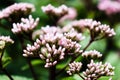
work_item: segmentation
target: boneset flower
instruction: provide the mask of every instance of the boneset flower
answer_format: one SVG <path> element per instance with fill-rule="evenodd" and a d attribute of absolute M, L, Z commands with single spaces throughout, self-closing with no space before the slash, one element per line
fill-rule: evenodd
<path fill-rule="evenodd" d="M 98 58 L 102 57 L 102 54 L 99 54 L 101 53 L 95 50 L 91 50 L 89 51 L 84 51 L 86 52 L 82 53 L 82 56 L 87 58 L 88 57 L 94 58 Z"/>
<path fill-rule="evenodd" d="M 41 42 L 39 42 L 41 41 L 37 39 L 35 43 L 34 41 L 34 45 L 27 44 L 27 46 L 26 50 L 24 50 L 22 51 L 26 54 L 23 54 L 23 56 L 27 57 L 31 56 L 29 57 L 33 56 L 31 57 L 38 56 L 37 50 L 38 51 L 39 50 Z"/>
<path fill-rule="evenodd" d="M 81 53 L 83 51 L 79 49 L 81 49 L 81 45 L 77 42 L 72 41 L 71 39 L 68 39 L 64 37 L 60 39 L 58 43 L 59 45 L 64 47 L 65 49 L 66 47 L 67 54 L 73 55 L 71 54 Z"/>
<path fill-rule="evenodd" d="M 98 9 L 102 11 L 105 11 L 106 14 L 109 15 L 113 14 L 118 13 L 120 12 L 120 2 L 117 0 L 116 1 L 110 0 L 100 0 L 98 5 Z"/>
<path fill-rule="evenodd" d="M 114 68 L 114 67 L 111 66 L 110 63 L 109 63 L 102 64 L 102 62 L 96 63 L 95 64 L 93 60 L 91 60 L 90 64 L 87 65 L 88 69 L 85 69 L 87 70 L 83 72 L 84 76 L 85 76 L 85 80 L 96 80 L 102 76 L 110 76 L 114 75 L 114 70 L 113 72 Z"/>
<path fill-rule="evenodd" d="M 37 42 L 34 42 L 34 45 L 28 45 L 26 49 L 25 48 L 23 56 L 28 57 L 33 57 L 37 56 L 44 60 L 46 62 L 45 66 L 46 68 L 56 65 L 58 62 L 59 61 L 63 59 L 64 59 L 65 55 L 80 53 L 81 53 L 81 49 L 80 51 L 81 46 L 78 42 L 71 40 L 73 39 L 69 37 L 68 39 L 67 37 L 67 32 L 66 35 L 63 31 L 62 33 L 62 29 L 54 26 L 45 26 L 47 27 L 42 27 L 40 31 L 41 31 L 39 38 L 35 41 Z M 69 33 L 68 35 L 71 35 L 72 33 L 71 34 Z"/>
<path fill-rule="evenodd" d="M 70 25 L 68 25 L 68 27 L 70 27 L 70 30 L 72 28 L 78 29 L 78 32 L 80 31 L 81 32 L 81 30 L 86 28 L 89 29 L 90 32 L 91 32 L 91 35 L 92 37 L 97 39 L 97 38 L 110 37 L 114 36 L 116 33 L 114 32 L 114 29 L 111 29 L 109 25 L 106 25 L 106 24 L 102 24 L 99 21 L 96 21 L 91 19 L 81 19 L 82 20 L 76 21 L 70 24 Z M 66 27 L 67 27 L 67 26 Z"/>
<path fill-rule="evenodd" d="M 18 13 L 27 14 L 31 12 L 31 11 L 35 11 L 34 5 L 33 5 L 29 3 L 16 3 L 14 4 L 10 6 L 9 6 L 1 11 L 0 12 L 0 19 L 9 17 L 13 14 L 20 14 Z"/>
<path fill-rule="evenodd" d="M 15 42 L 9 37 L 11 36 L 0 36 L 0 41 L 4 41 L 5 43 L 9 43 L 13 44 Z"/>
<path fill-rule="evenodd" d="M 79 72 L 82 66 L 82 63 L 81 62 L 77 62 L 73 61 L 75 62 L 69 64 L 69 68 L 67 72 L 70 76 L 71 75 Z"/>
<path fill-rule="evenodd" d="M 15 42 L 9 37 L 11 36 L 0 36 L 0 50 L 4 49 L 7 45 L 12 44 Z"/>
<path fill-rule="evenodd" d="M 87 28 L 91 30 L 92 28 L 93 30 L 95 26 L 96 27 L 102 23 L 95 21 L 94 21 L 91 19 L 79 19 L 81 20 L 76 20 L 65 26 L 67 28 L 68 27 L 73 28 L 81 32 L 84 28 Z"/>
<path fill-rule="evenodd" d="M 21 18 L 21 23 L 13 23 L 13 25 L 12 32 L 16 34 L 23 33 L 24 32 L 28 33 L 32 31 L 33 31 L 34 28 L 38 25 L 39 19 L 40 18 L 36 18 L 35 21 L 30 14 L 28 19 L 26 18 Z"/>
<path fill-rule="evenodd" d="M 46 6 L 43 6 L 41 7 L 42 11 L 49 15 L 51 15 L 59 18 L 63 16 L 68 13 L 68 7 L 64 5 L 62 5 L 58 7 L 57 8 L 53 6 L 50 4 Z"/>
<path fill-rule="evenodd" d="M 110 29 L 109 25 L 104 24 L 102 25 L 101 25 L 96 28 L 96 32 L 99 31 L 104 34 L 106 35 L 104 36 L 110 37 L 115 35 L 116 33 L 115 34 L 114 29 Z"/>
<path fill-rule="evenodd" d="M 70 31 L 64 34 L 68 39 L 72 39 L 74 41 L 80 41 L 84 39 L 84 36 L 83 38 L 82 33 L 79 33 L 73 29 L 70 30 Z"/>

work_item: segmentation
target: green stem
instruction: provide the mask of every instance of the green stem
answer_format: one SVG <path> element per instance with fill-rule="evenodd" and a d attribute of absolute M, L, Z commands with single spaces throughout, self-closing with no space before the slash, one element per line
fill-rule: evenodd
<path fill-rule="evenodd" d="M 56 75 L 56 66 L 53 66 L 49 68 L 49 80 L 57 80 L 55 79 Z"/>
<path fill-rule="evenodd" d="M 62 72 L 67 68 L 68 64 L 72 62 L 76 59 L 81 55 L 81 53 L 79 54 L 73 58 L 71 60 L 64 68 L 57 73 L 58 76 L 61 72 Z M 88 44 L 87 44 L 85 48 L 84 48 L 82 53 L 91 45 L 94 40 L 92 39 L 91 38 Z"/>
<path fill-rule="evenodd" d="M 31 72 L 34 79 L 34 80 L 38 80 L 36 74 L 32 65 L 30 59 L 27 58 L 27 62 L 29 66 Z M 22 48 L 23 50 L 25 48 L 24 41 L 24 37 L 21 35 L 19 35 L 20 40 Z"/>
<path fill-rule="evenodd" d="M 2 67 L 2 71 L 7 75 L 10 80 L 14 80 L 11 76 L 4 67 L 3 69 Z"/>
<path fill-rule="evenodd" d="M 27 61 L 30 69 L 33 77 L 35 79 L 33 80 L 38 80 L 37 76 L 36 75 L 32 65 L 30 59 L 27 58 Z"/>
<path fill-rule="evenodd" d="M 7 75 L 10 80 L 14 80 L 13 79 L 10 74 L 9 74 L 5 68 L 3 68 L 2 59 L 4 52 L 4 48 L 1 52 L 0 59 L 0 69 Z"/>
<path fill-rule="evenodd" d="M 92 40 L 91 38 L 89 42 L 83 50 L 83 52 L 91 45 L 94 40 Z"/>
<path fill-rule="evenodd" d="M 80 75 L 78 71 L 77 74 L 84 80 L 86 79 L 81 75 Z"/>

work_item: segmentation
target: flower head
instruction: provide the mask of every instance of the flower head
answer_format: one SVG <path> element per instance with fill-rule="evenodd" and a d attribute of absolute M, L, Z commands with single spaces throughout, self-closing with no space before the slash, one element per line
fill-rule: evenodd
<path fill-rule="evenodd" d="M 80 31 L 81 33 L 82 29 L 86 29 L 85 28 L 89 30 L 91 34 L 92 38 L 97 39 L 99 39 L 105 37 L 111 37 L 115 35 L 116 34 L 113 28 L 112 30 L 109 25 L 103 24 L 102 24 L 98 21 L 97 21 L 90 19 L 80 19 L 82 20 L 72 22 L 72 23 L 66 26 L 67 27 L 71 27 L 68 29 L 72 29 L 73 28 L 78 30 L 78 33 Z M 64 31 L 65 31 L 65 30 L 63 27 Z"/>
<path fill-rule="evenodd" d="M 0 41 L 4 41 L 5 43 L 9 43 L 13 44 L 15 42 L 9 37 L 11 36 L 0 36 Z"/>
<path fill-rule="evenodd" d="M 39 19 L 40 18 L 36 18 L 35 21 L 30 14 L 28 19 L 26 18 L 21 18 L 21 23 L 13 23 L 13 25 L 12 32 L 16 34 L 26 32 L 26 33 L 30 32 L 38 25 Z"/>
<path fill-rule="evenodd" d="M 37 56 L 44 60 L 46 62 L 45 66 L 46 68 L 56 65 L 58 62 L 59 61 L 63 59 L 64 59 L 65 55 L 80 53 L 81 53 L 81 44 L 80 46 L 79 42 L 73 40 L 72 38 L 73 38 L 77 35 L 74 35 L 70 37 L 68 36 L 72 34 L 73 33 L 66 33 L 66 35 L 63 31 L 62 33 L 62 29 L 57 27 L 51 26 L 51 27 L 49 26 L 45 26 L 47 27 L 42 27 L 40 31 L 42 32 L 39 34 L 39 38 L 35 41 L 33 45 L 28 45 L 24 51 L 24 52 L 23 56 L 28 57 L 33 57 Z M 81 35 L 80 36 L 81 38 Z"/>
<path fill-rule="evenodd" d="M 15 42 L 9 37 L 11 36 L 0 36 L 0 49 L 6 48 L 4 47 L 9 44 L 13 44 Z"/>
<path fill-rule="evenodd" d="M 23 16 L 23 14 L 27 14 L 31 12 L 31 11 L 35 11 L 34 5 L 33 5 L 29 3 L 16 3 L 14 4 L 10 6 L 9 6 L 1 11 L 0 12 L 0 19 L 9 17 L 14 14 L 20 14 L 20 12 Z"/>
<path fill-rule="evenodd" d="M 70 76 L 71 75 L 79 72 L 82 66 L 82 63 L 80 62 L 74 62 L 69 64 L 69 68 L 67 72 Z"/>
<path fill-rule="evenodd" d="M 110 63 L 108 63 L 102 64 L 102 62 L 96 63 L 95 64 L 93 60 L 91 60 L 90 64 L 87 65 L 88 69 L 85 69 L 87 70 L 83 72 L 84 76 L 85 76 L 86 80 L 95 80 L 101 77 L 102 76 L 110 76 L 114 75 L 114 70 L 113 72 L 114 68 L 114 67 L 111 66 Z"/>
<path fill-rule="evenodd" d="M 83 57 L 89 57 L 94 58 L 95 57 L 99 58 L 102 57 L 102 54 L 99 54 L 101 53 L 95 50 L 89 50 L 91 51 L 86 51 L 83 53 L 82 54 Z"/>
<path fill-rule="evenodd" d="M 62 5 L 58 7 L 55 7 L 50 4 L 46 6 L 43 6 L 41 7 L 42 11 L 49 15 L 51 15 L 59 18 L 62 17 L 68 13 L 68 7 L 66 5 Z"/>
<path fill-rule="evenodd" d="M 98 9 L 102 11 L 105 11 L 106 14 L 109 15 L 113 14 L 118 13 L 120 12 L 120 4 L 119 0 L 114 0 L 116 1 L 112 0 L 100 0 L 98 5 Z"/>

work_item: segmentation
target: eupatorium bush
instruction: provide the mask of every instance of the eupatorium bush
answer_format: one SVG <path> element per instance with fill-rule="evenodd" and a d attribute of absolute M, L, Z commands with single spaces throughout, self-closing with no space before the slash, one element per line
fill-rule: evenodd
<path fill-rule="evenodd" d="M 83 80 L 97 80 L 102 76 L 110 76 L 114 75 L 114 67 L 109 63 L 103 63 L 99 60 L 102 56 L 102 54 L 98 51 L 94 49 L 89 51 L 86 49 L 94 42 L 100 40 L 104 38 L 109 38 L 115 35 L 116 34 L 114 30 L 115 29 L 110 28 L 110 26 L 106 24 L 103 24 L 99 21 L 98 21 L 91 19 L 84 19 L 76 20 L 77 13 L 75 9 L 70 7 L 65 6 L 67 5 L 62 5 L 58 7 L 54 7 L 53 5 L 49 4 L 46 6 L 42 6 L 41 9 L 45 14 L 49 16 L 49 17 L 53 23 L 51 25 L 47 24 L 39 29 L 35 30 L 38 25 L 39 23 L 40 25 L 39 18 L 34 19 L 30 13 L 35 10 L 34 6 L 32 4 L 26 3 L 16 3 L 10 6 L 9 6 L 1 11 L 0 12 L 0 20 L 5 20 L 14 25 L 11 26 L 13 27 L 9 27 L 9 31 L 10 29 L 19 39 L 22 46 L 23 52 L 24 53 L 20 55 L 23 55 L 28 61 L 28 63 L 30 67 L 30 69 L 33 75 L 34 80 L 38 80 L 37 75 L 36 75 L 31 63 L 32 58 L 36 59 L 37 58 L 41 59 L 44 63 L 44 68 L 49 69 L 49 80 L 56 80 L 56 76 L 60 75 L 62 72 L 66 71 L 70 76 L 76 74 L 80 76 Z M 12 80 L 14 80 L 13 79 L 7 70 L 3 67 L 3 63 L 2 59 L 4 52 L 5 49 L 8 44 L 12 44 L 17 41 L 13 41 L 10 37 L 1 35 L 3 36 L 0 36 L 0 69 Z M 60 64 L 63 60 L 68 60 L 68 63 L 65 64 L 63 68 L 59 70 L 56 66 Z M 85 42 L 87 43 L 83 49 L 81 44 L 80 44 L 86 37 L 90 37 L 89 42 Z M 83 60 L 76 60 L 80 57 L 87 60 L 84 63 Z M 63 24 L 66 20 L 71 20 L 69 23 Z M 103 5 L 99 5 L 100 10 L 105 10 L 100 7 Z M 84 33 L 86 33 L 90 35 L 88 36 L 84 35 Z M 28 41 L 27 46 L 25 41 Z M 105 13 L 110 14 L 108 11 Z M 14 19 L 15 16 L 18 19 Z M 85 66 L 87 67 L 83 67 L 83 65 Z M 3 26 L 2 26 L 2 27 L 6 28 Z"/>

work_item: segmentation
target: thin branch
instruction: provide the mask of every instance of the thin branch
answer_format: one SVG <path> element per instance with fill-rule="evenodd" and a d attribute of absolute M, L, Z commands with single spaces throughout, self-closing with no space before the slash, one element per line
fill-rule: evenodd
<path fill-rule="evenodd" d="M 27 62 L 29 66 L 31 72 L 34 79 L 34 80 L 38 80 L 36 74 L 32 65 L 30 59 L 27 58 Z M 23 50 L 25 47 L 24 43 L 24 39 L 22 35 L 19 35 L 20 40 L 22 47 Z"/>
<path fill-rule="evenodd" d="M 2 62 L 2 58 L 4 53 L 4 49 L 2 49 L 0 57 L 0 58 Z"/>
<path fill-rule="evenodd" d="M 83 50 L 83 52 L 91 45 L 94 40 L 92 40 L 91 38 L 89 42 Z"/>
<path fill-rule="evenodd" d="M 56 66 L 53 66 L 49 68 L 49 80 L 57 80 L 55 79 L 56 75 Z"/>
<path fill-rule="evenodd" d="M 13 79 L 10 74 L 9 74 L 5 68 L 3 68 L 2 59 L 4 53 L 4 49 L 3 49 L 0 56 L 0 69 L 7 75 L 10 80 L 14 80 Z"/>
<path fill-rule="evenodd" d="M 2 71 L 7 75 L 10 80 L 14 80 L 11 76 L 4 67 L 3 69 L 2 67 Z"/>
<path fill-rule="evenodd" d="M 80 75 L 78 71 L 77 74 L 84 80 L 86 79 L 81 75 Z"/>
<path fill-rule="evenodd" d="M 30 69 L 33 77 L 35 79 L 33 80 L 38 80 L 38 79 L 33 68 L 33 67 L 29 58 L 27 58 L 27 61 Z"/>
<path fill-rule="evenodd" d="M 58 75 L 61 73 L 67 68 L 68 64 L 65 66 L 65 67 L 55 74 Z"/>
<path fill-rule="evenodd" d="M 57 73 L 57 75 L 64 71 L 67 67 L 69 63 L 73 62 L 74 60 L 78 58 L 81 54 L 80 52 L 76 57 L 72 58 L 70 62 L 62 69 Z M 87 44 L 85 48 L 84 48 L 82 53 L 91 45 L 94 40 L 92 39 L 91 38 L 88 44 Z"/>

